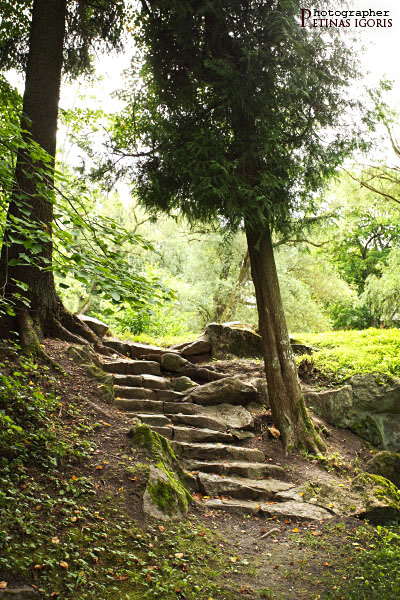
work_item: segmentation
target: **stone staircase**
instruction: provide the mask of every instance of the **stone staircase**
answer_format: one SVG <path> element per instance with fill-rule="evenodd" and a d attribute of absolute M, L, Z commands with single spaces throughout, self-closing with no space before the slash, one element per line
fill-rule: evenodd
<path fill-rule="evenodd" d="M 118 409 L 138 418 L 156 432 L 166 437 L 187 471 L 192 473 L 196 491 L 202 493 L 205 506 L 210 510 L 222 510 L 235 514 L 309 521 L 326 519 L 333 516 L 327 509 L 303 501 L 293 483 L 286 482 L 284 468 L 266 461 L 264 453 L 257 449 L 240 446 L 240 437 L 254 437 L 247 430 L 255 425 L 249 412 L 245 429 L 233 429 L 226 420 L 213 413 L 214 406 L 205 406 L 191 400 L 202 395 L 191 393 L 193 389 L 199 390 L 200 386 L 177 392 L 176 373 L 162 373 L 160 363 L 156 360 L 119 359 L 102 362 L 103 370 L 113 375 L 115 394 L 115 405 Z M 223 404 L 227 412 L 238 410 L 236 398 L 235 405 Z"/>

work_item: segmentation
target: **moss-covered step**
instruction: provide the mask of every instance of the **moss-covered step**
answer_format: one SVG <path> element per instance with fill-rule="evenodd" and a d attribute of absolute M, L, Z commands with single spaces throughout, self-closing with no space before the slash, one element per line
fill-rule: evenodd
<path fill-rule="evenodd" d="M 265 456 L 262 451 L 255 449 L 245 448 L 221 444 L 213 444 L 189 443 L 173 441 L 171 445 L 175 453 L 179 456 L 184 459 L 211 460 L 233 460 L 253 462 L 260 462 L 264 460 Z"/>
<path fill-rule="evenodd" d="M 185 462 L 187 469 L 194 472 L 199 471 L 206 473 L 213 473 L 221 475 L 234 476 L 256 479 L 268 477 L 283 478 L 286 476 L 285 470 L 280 466 L 268 463 L 252 463 L 236 461 L 224 462 L 221 461 L 209 462 L 197 460 L 191 460 Z"/>
<path fill-rule="evenodd" d="M 162 390 L 170 388 L 170 381 L 166 378 L 154 375 L 145 374 L 143 375 L 124 375 L 114 374 L 114 384 L 119 386 L 132 387 L 140 387 L 157 390 Z"/>
<path fill-rule="evenodd" d="M 160 426 L 153 427 L 151 428 L 161 435 L 163 435 L 169 439 L 181 442 L 192 442 L 197 443 L 202 442 L 209 443 L 213 442 L 220 443 L 231 443 L 235 440 L 232 435 L 218 431 L 207 429 L 202 429 L 187 427 L 172 426 L 158 427 Z"/>
<path fill-rule="evenodd" d="M 291 489 L 295 486 L 289 483 L 274 479 L 256 480 L 248 478 L 243 478 L 231 476 L 230 477 L 222 476 L 216 474 L 199 472 L 197 475 L 200 490 L 206 495 L 215 496 L 227 496 L 238 499 L 261 500 L 274 500 L 278 493 Z"/>
<path fill-rule="evenodd" d="M 159 376 L 161 375 L 160 364 L 154 361 L 130 360 L 120 359 L 118 360 L 102 362 L 102 367 L 105 372 L 116 374 L 131 375 L 142 375 L 146 374 Z"/>

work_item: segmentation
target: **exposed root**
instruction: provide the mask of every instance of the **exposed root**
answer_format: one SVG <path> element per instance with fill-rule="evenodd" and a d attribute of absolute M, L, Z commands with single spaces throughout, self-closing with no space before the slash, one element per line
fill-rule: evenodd
<path fill-rule="evenodd" d="M 28 311 L 21 311 L 18 316 L 20 335 L 20 340 L 22 351 L 29 356 L 37 358 L 41 358 L 61 374 L 66 375 L 66 373 L 59 364 L 50 357 L 41 344 L 39 335 L 40 327 L 34 320 Z"/>

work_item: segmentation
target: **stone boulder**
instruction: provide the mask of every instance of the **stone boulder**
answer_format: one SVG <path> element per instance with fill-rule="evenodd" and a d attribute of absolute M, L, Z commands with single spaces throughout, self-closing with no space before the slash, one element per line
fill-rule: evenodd
<path fill-rule="evenodd" d="M 179 373 L 186 368 L 184 367 L 190 366 L 190 362 L 178 354 L 174 352 L 169 352 L 161 356 L 161 362 L 160 360 L 161 368 L 166 371 Z"/>
<path fill-rule="evenodd" d="M 94 352 L 92 352 L 88 346 L 71 345 L 68 350 L 69 357 L 83 369 L 87 375 L 93 379 L 99 384 L 98 388 L 103 398 L 108 404 L 113 404 L 115 395 L 113 377 L 104 371 L 99 360 Z"/>
<path fill-rule="evenodd" d="M 170 472 L 154 466 L 150 466 L 146 488 L 143 497 L 143 511 L 145 515 L 159 520 L 178 519 L 183 517 L 188 512 L 188 500 L 184 489 L 173 474 Z"/>
<path fill-rule="evenodd" d="M 86 315 L 77 315 L 80 320 L 84 323 L 99 337 L 103 337 L 109 330 L 109 326 L 100 320 Z"/>
<path fill-rule="evenodd" d="M 149 465 L 147 482 L 143 497 L 143 511 L 146 515 L 159 520 L 178 519 L 187 514 L 189 503 L 192 499 L 191 495 L 186 486 L 190 484 L 188 476 L 183 470 L 171 446 L 165 437 L 154 431 L 147 425 L 136 419 L 128 434 L 133 444 L 143 450 L 148 456 L 151 461 Z"/>
<path fill-rule="evenodd" d="M 186 400 L 194 404 L 198 404 L 204 406 L 226 403 L 237 405 L 244 405 L 256 399 L 257 395 L 257 390 L 253 385 L 246 383 L 235 377 L 225 377 L 225 378 L 202 385 L 193 390 L 186 396 Z"/>
<path fill-rule="evenodd" d="M 261 336 L 249 327 L 240 323 L 236 324 L 232 323 L 226 324 L 221 324 L 213 323 L 207 326 L 204 336 L 208 337 L 211 347 L 211 354 L 213 358 L 220 359 L 225 359 L 234 357 L 249 358 L 262 358 L 262 352 Z"/>
<path fill-rule="evenodd" d="M 383 524 L 389 521 L 398 520 L 400 516 L 400 492 L 393 483 L 381 476 L 366 473 L 362 473 L 355 478 L 352 483 L 352 491 L 356 493 L 360 497 L 362 505 L 362 509 L 357 511 L 358 518 L 364 518 L 375 524 Z"/>
<path fill-rule="evenodd" d="M 246 410 L 242 405 L 235 406 L 225 403 L 215 405 L 213 406 L 204 406 L 201 410 L 201 414 L 219 422 L 225 429 L 249 430 L 254 428 L 254 420 L 250 412 Z"/>
<path fill-rule="evenodd" d="M 171 385 L 174 390 L 179 392 L 183 392 L 191 389 L 198 386 L 199 385 L 190 379 L 191 378 L 184 376 L 179 377 L 175 378 L 171 381 Z"/>
<path fill-rule="evenodd" d="M 179 351 L 182 356 L 191 356 L 201 354 L 206 354 L 211 352 L 211 345 L 210 340 L 207 334 L 205 333 L 194 341 L 186 345 Z"/>
<path fill-rule="evenodd" d="M 395 451 L 400 450 L 400 380 L 377 374 L 355 375 L 348 380 L 346 385 L 339 389 L 331 390 L 305 392 L 304 396 L 307 404 L 319 415 L 326 419 L 330 424 L 340 427 L 349 429 L 378 448 Z"/>
<path fill-rule="evenodd" d="M 399 488 L 400 486 L 400 453 L 396 453 L 387 451 L 383 451 L 375 454 L 366 464 L 366 471 L 369 473 L 381 476 L 387 479 Z"/>

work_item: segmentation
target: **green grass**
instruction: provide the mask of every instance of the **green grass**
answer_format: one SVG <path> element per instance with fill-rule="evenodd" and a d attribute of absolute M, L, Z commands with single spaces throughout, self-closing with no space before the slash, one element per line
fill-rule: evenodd
<path fill-rule="evenodd" d="M 192 332 L 178 335 L 172 335 L 154 336 L 144 333 L 142 333 L 137 335 L 127 332 L 118 335 L 118 337 L 123 340 L 130 341 L 134 341 L 146 344 L 159 346 L 162 347 L 167 348 L 171 346 L 186 342 L 189 342 L 194 340 L 201 335 L 201 332 L 195 333 Z"/>
<path fill-rule="evenodd" d="M 315 367 L 338 382 L 342 381 L 355 374 L 373 372 L 386 374 L 391 376 L 400 377 L 400 330 L 396 329 L 370 329 L 358 331 L 357 330 L 328 332 L 314 334 L 304 333 L 292 336 L 303 342 L 312 346 L 318 350 L 312 357 Z M 301 360 L 305 356 L 297 358 Z"/>
<path fill-rule="evenodd" d="M 389 529 L 378 526 L 376 531 L 362 527 L 350 538 L 352 543 L 353 551 L 349 550 L 351 554 L 345 568 L 342 579 L 338 578 L 339 572 L 333 574 L 332 591 L 327 593 L 327 600 L 397 600 L 400 596 L 400 572 L 398 568 L 400 560 L 400 528 Z"/>

